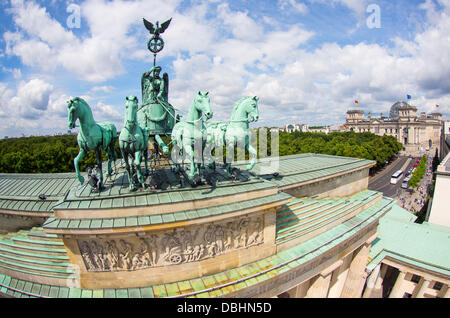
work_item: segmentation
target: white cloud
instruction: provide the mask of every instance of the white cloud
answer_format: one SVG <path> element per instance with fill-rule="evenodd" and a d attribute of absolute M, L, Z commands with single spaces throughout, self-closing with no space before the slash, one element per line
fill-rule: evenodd
<path fill-rule="evenodd" d="M 362 17 L 364 14 L 366 10 L 367 6 L 369 2 L 368 0 L 308 0 L 312 3 L 320 3 L 329 4 L 334 6 L 337 5 L 341 5 L 346 7 L 352 11 L 357 17 Z"/>
<path fill-rule="evenodd" d="M 105 85 L 103 86 L 95 86 L 91 88 L 91 91 L 94 93 L 99 92 L 108 93 L 112 93 L 115 89 L 115 87 L 109 85 Z"/>
<path fill-rule="evenodd" d="M 14 79 L 18 80 L 19 79 L 22 77 L 22 73 L 20 69 L 18 68 L 9 68 L 2 66 L 2 70 L 5 72 L 13 73 L 12 74 Z"/>
<path fill-rule="evenodd" d="M 308 7 L 302 2 L 298 2 L 295 0 L 278 0 L 278 2 L 280 6 L 281 9 L 291 9 L 291 7 L 295 11 L 301 14 L 306 14 L 308 11 Z"/>
<path fill-rule="evenodd" d="M 218 17 L 223 21 L 223 25 L 227 27 L 231 32 L 234 38 L 239 40 L 250 41 L 259 41 L 262 37 L 264 33 L 263 27 L 260 25 L 250 17 L 249 18 L 248 12 L 232 12 L 229 7 L 227 3 L 223 3 L 218 6 Z"/>
<path fill-rule="evenodd" d="M 58 65 L 90 82 L 102 82 L 128 71 L 124 66 L 125 61 L 135 59 L 148 62 L 141 72 L 147 70 L 153 58 L 144 46 L 150 35 L 142 25 L 142 15 L 152 21 L 174 18 L 168 31 L 163 36 L 167 46 L 158 59 L 170 57 L 170 103 L 186 112 L 198 90 L 209 90 L 215 120 L 228 120 L 233 106 L 242 96 L 256 95 L 260 97 L 260 125 L 282 125 L 289 121 L 328 124 L 342 123 L 347 109 L 352 107 L 354 99 L 359 99 L 363 110 L 386 114 L 392 103 L 412 93 L 420 111 L 433 111 L 436 103 L 441 105 L 440 112 L 448 113 L 450 64 L 449 55 L 442 52 L 450 52 L 450 0 L 440 0 L 443 10 L 433 6 L 433 2 L 425 1 L 421 8 L 426 11 L 431 22 L 411 40 L 399 38 L 392 39 L 393 47 L 367 43 L 341 45 L 332 42 L 313 48 L 305 48 L 320 30 L 298 24 L 291 24 L 282 28 L 270 17 L 257 18 L 249 11 L 232 9 L 231 5 L 217 3 L 213 6 L 207 1 L 196 1 L 192 7 L 183 9 L 182 13 L 175 11 L 180 1 L 165 1 L 156 6 L 154 1 L 93 0 L 82 3 L 83 22 L 89 27 L 89 34 L 73 39 L 67 44 L 65 40 L 73 36 L 72 32 L 56 27 L 56 35 L 47 35 L 33 29 L 35 24 L 42 23 L 52 26 L 55 22 L 37 6 L 31 7 L 41 22 L 25 23 L 22 19 L 28 15 L 16 7 L 17 25 L 21 32 L 8 32 L 3 35 L 7 43 L 5 54 L 20 56 L 24 63 L 51 70 Z M 108 82 L 85 88 L 97 121 L 109 120 L 121 127 L 123 119 L 123 100 L 118 100 L 116 105 L 110 99 L 99 100 L 97 93 L 111 94 L 123 91 L 115 81 L 113 86 Z M 64 118 L 66 93 L 52 89 L 50 93 L 47 108 Z M 333 0 L 330 5 L 345 5 L 356 15 L 364 15 L 367 1 Z M 12 99 L 10 90 L 0 87 L 0 102 Z M 285 0 L 278 3 L 286 9 L 303 2 Z M 129 79 L 139 86 L 139 79 L 135 77 Z"/>
<path fill-rule="evenodd" d="M 7 47 L 6 54 L 19 56 L 24 64 L 41 68 L 46 71 L 55 70 L 59 65 L 72 73 L 78 74 L 82 79 L 93 82 L 103 82 L 126 71 L 122 64 L 124 57 L 131 55 L 138 47 L 136 35 L 143 35 L 143 31 L 136 34 L 128 34 L 142 19 L 143 12 L 150 12 L 154 15 L 165 16 L 173 13 L 173 8 L 177 6 L 178 0 L 160 1 L 159 4 L 142 0 L 133 2 L 116 0 L 112 1 L 95 0 L 82 2 L 82 19 L 88 24 L 90 33 L 88 37 L 78 38 L 49 15 L 46 9 L 31 1 L 12 1 L 12 12 L 14 22 L 18 28 L 18 32 L 5 32 L 4 37 Z"/>
<path fill-rule="evenodd" d="M 41 116 L 43 112 L 47 111 L 50 95 L 54 89 L 53 85 L 39 79 L 33 79 L 28 82 L 20 82 L 17 90 L 17 94 L 10 101 L 11 112 L 17 111 L 19 115 L 23 118 L 31 119 L 35 119 Z"/>
<path fill-rule="evenodd" d="M 10 111 L 8 109 L 9 107 L 9 103 L 14 94 L 13 90 L 9 89 L 6 83 L 1 83 L 0 81 L 0 118 L 2 118 L 2 122 L 6 120 L 4 119 L 10 115 Z"/>

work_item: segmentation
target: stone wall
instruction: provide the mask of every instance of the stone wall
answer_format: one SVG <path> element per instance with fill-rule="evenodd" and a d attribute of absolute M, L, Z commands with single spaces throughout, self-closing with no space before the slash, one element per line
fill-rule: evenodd
<path fill-rule="evenodd" d="M 36 227 L 42 226 L 46 219 L 45 217 L 24 216 L 18 215 L 8 214 L 4 214 L 0 213 L 0 234 L 5 234 L 8 232 L 16 232 L 20 230 L 27 230 Z"/>
<path fill-rule="evenodd" d="M 284 192 L 296 197 L 312 197 L 316 196 L 320 198 L 329 197 L 341 197 L 350 196 L 368 188 L 369 175 L 369 171 L 368 167 L 363 169 L 354 171 L 324 179 L 323 180 L 317 179 L 310 183 L 291 188 L 283 189 Z"/>
<path fill-rule="evenodd" d="M 65 245 L 72 263 L 77 264 L 80 268 L 80 280 L 79 285 L 83 288 L 119 288 L 142 287 L 158 284 L 168 283 L 205 276 L 249 263 L 274 254 L 275 250 L 275 211 L 262 211 L 221 221 L 144 233 L 138 233 L 131 235 L 93 236 L 80 236 L 64 239 Z"/>

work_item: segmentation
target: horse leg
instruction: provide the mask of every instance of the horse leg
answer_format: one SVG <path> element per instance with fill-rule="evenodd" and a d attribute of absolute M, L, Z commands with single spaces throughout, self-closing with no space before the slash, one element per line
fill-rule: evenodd
<path fill-rule="evenodd" d="M 135 154 L 134 166 L 135 166 L 139 182 L 144 189 L 144 179 L 141 172 L 141 165 L 142 155 L 142 151 L 137 151 Z"/>
<path fill-rule="evenodd" d="M 115 142 L 111 141 L 110 145 L 108 147 L 108 153 L 107 151 L 108 159 L 108 175 L 106 176 L 112 176 L 112 163 L 114 160 L 114 164 L 116 162 L 117 158 L 116 153 L 114 148 L 115 144 Z"/>
<path fill-rule="evenodd" d="M 225 168 L 227 173 L 227 177 L 230 178 L 232 177 L 231 170 L 231 162 L 233 161 L 234 157 L 234 143 L 228 143 L 227 146 L 227 151 L 228 153 L 225 159 Z"/>
<path fill-rule="evenodd" d="M 249 163 L 246 168 L 248 172 L 249 171 L 253 169 L 255 165 L 257 157 L 257 152 L 254 148 L 250 143 L 246 143 L 246 150 L 252 155 L 252 159 L 250 163 L 250 165 Z"/>
<path fill-rule="evenodd" d="M 149 138 L 146 131 L 144 129 L 143 132 L 144 142 L 143 149 L 143 153 L 145 162 L 144 163 L 145 169 L 144 176 L 148 176 L 148 152 L 149 148 L 148 144 Z"/>
<path fill-rule="evenodd" d="M 85 155 L 85 151 L 80 146 L 80 151 L 76 158 L 74 160 L 74 164 L 77 177 L 80 183 L 83 184 L 84 182 L 84 178 L 85 177 L 81 176 L 79 169 L 79 163 Z"/>
<path fill-rule="evenodd" d="M 99 180 L 98 189 L 100 192 L 103 188 L 103 179 L 102 162 L 102 157 L 101 148 L 96 148 L 95 151 L 97 161 L 97 165 L 99 169 Z"/>
<path fill-rule="evenodd" d="M 134 165 L 135 157 L 135 153 L 133 149 L 130 149 L 131 152 L 129 154 L 131 157 L 131 161 L 130 165 L 131 169 L 131 179 L 133 183 L 134 189 L 136 189 L 136 184 L 133 182 L 135 182 L 134 177 L 136 170 L 135 163 Z"/>
<path fill-rule="evenodd" d="M 113 156 L 110 152 L 110 150 L 109 148 L 107 154 L 108 162 L 107 177 L 111 177 L 112 175 L 112 164 Z"/>
<path fill-rule="evenodd" d="M 127 172 L 128 173 L 129 183 L 129 189 L 133 191 L 135 190 L 135 189 L 132 176 L 131 169 L 128 159 L 128 154 L 121 146 L 121 151 L 122 157 L 125 163 Z"/>
<path fill-rule="evenodd" d="M 183 149 L 185 149 L 190 158 L 190 170 L 189 177 L 190 181 L 193 181 L 195 174 L 195 169 L 196 165 L 194 159 L 194 151 L 191 146 L 190 143 L 189 145 L 185 145 L 184 144 Z"/>
<path fill-rule="evenodd" d="M 180 150 L 176 141 L 174 139 L 172 151 L 171 153 L 172 159 L 174 163 L 175 167 L 173 168 L 173 172 L 177 174 L 180 170 Z"/>
<path fill-rule="evenodd" d="M 146 147 L 143 153 L 144 159 L 143 157 L 144 161 L 145 170 L 144 175 L 147 176 L 148 176 L 148 148 Z"/>

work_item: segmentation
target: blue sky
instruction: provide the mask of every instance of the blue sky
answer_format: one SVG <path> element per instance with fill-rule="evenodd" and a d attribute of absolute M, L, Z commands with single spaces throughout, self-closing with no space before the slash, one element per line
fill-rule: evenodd
<path fill-rule="evenodd" d="M 216 120 L 228 120 L 235 102 L 244 96 L 257 95 L 260 99 L 260 126 L 283 126 L 288 123 L 305 123 L 311 125 L 327 125 L 344 124 L 347 109 L 354 108 L 353 101 L 359 99 L 359 108 L 376 115 L 387 114 L 391 105 L 409 94 L 413 96 L 412 104 L 427 113 L 436 111 L 436 104 L 440 105 L 439 110 L 448 120 L 450 97 L 450 0 L 391 1 L 359 0 L 259 0 L 233 1 L 209 0 L 125 0 L 44 1 L 13 0 L 0 3 L 0 137 L 11 136 L 49 134 L 67 131 L 67 111 L 65 101 L 76 96 L 84 97 L 92 108 L 96 121 L 112 121 L 121 130 L 125 96 L 132 95 L 140 96 L 140 75 L 151 68 L 154 59 L 146 47 L 149 35 L 142 22 L 143 17 L 151 21 L 173 19 L 170 27 L 163 35 L 167 47 L 158 56 L 158 63 L 170 76 L 169 102 L 176 108 L 186 112 L 197 90 L 209 90 Z M 80 9 L 81 28 L 70 28 L 66 21 L 72 13 L 66 11 L 72 3 Z M 380 20 L 379 28 L 370 27 L 374 17 Z M 379 17 L 373 8 L 379 9 Z"/>

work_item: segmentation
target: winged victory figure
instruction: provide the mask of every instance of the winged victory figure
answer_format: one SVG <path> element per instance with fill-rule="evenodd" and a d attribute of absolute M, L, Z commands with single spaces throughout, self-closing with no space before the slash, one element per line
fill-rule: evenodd
<path fill-rule="evenodd" d="M 156 24 L 156 28 L 152 23 L 148 21 L 145 18 L 143 19 L 145 27 L 150 31 L 150 34 L 154 35 L 154 38 L 159 38 L 159 35 L 163 33 L 169 26 L 171 22 L 172 18 L 161 24 L 161 26 L 159 26 L 159 22 L 157 20 Z"/>

